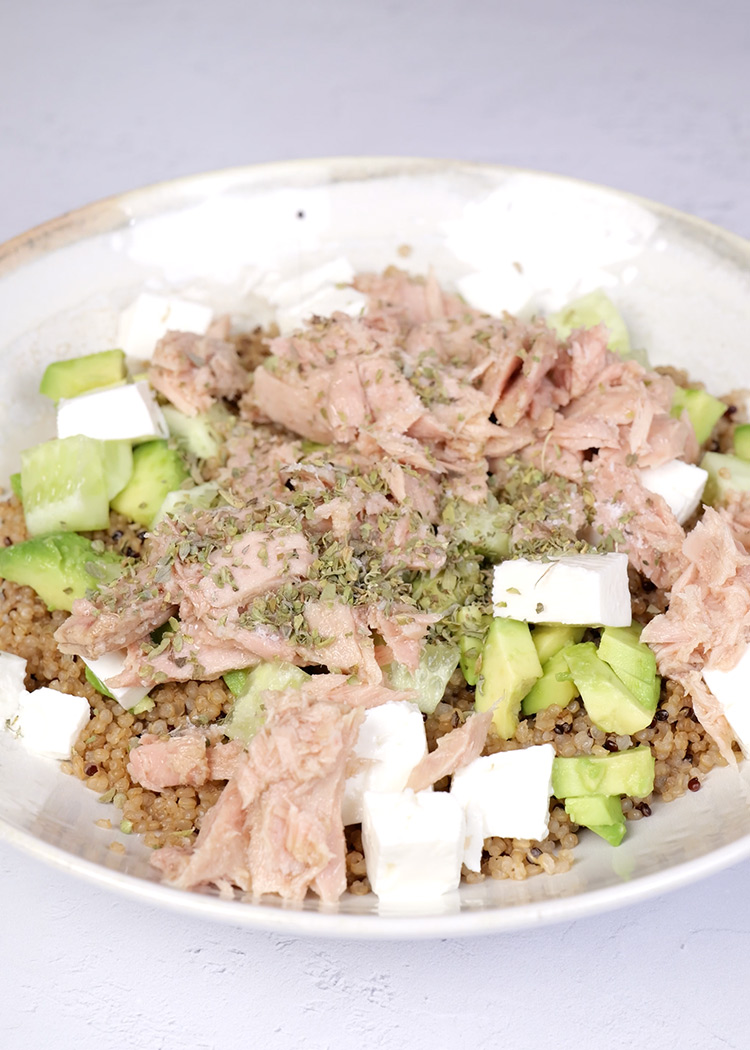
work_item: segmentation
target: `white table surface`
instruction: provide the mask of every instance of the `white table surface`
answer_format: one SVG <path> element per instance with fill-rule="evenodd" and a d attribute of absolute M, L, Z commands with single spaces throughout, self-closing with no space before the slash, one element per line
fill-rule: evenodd
<path fill-rule="evenodd" d="M 487 160 L 569 174 L 650 196 L 750 236 L 750 10 L 746 0 L 566 0 L 421 0 L 258 2 L 251 0 L 46 0 L 0 6 L 0 241 L 72 207 L 137 185 L 208 169 L 267 160 L 338 154 L 407 154 Z M 125 1050 L 231 1050 L 242 1047 L 364 1048 L 521 1047 L 555 1044 L 562 1050 L 636 1047 L 722 1049 L 750 1047 L 750 861 L 652 902 L 569 924 L 479 939 L 414 943 L 337 943 L 236 930 L 158 911 L 85 885 L 0 843 L 0 1046 L 5 1050 L 102 1046 Z"/>

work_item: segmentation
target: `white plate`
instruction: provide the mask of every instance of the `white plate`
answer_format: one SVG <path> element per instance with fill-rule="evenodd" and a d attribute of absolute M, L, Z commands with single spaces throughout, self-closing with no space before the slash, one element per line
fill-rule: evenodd
<path fill-rule="evenodd" d="M 345 255 L 357 269 L 380 269 L 392 263 L 420 274 L 432 266 L 442 281 L 481 292 L 488 306 L 555 308 L 576 295 L 603 285 L 624 312 L 636 346 L 647 348 L 653 362 L 682 365 L 717 393 L 750 383 L 745 355 L 750 344 L 750 244 L 714 227 L 641 199 L 567 179 L 504 168 L 425 160 L 355 158 L 267 165 L 189 178 L 136 191 L 91 206 L 36 229 L 0 248 L 0 341 L 5 365 L 0 393 L 0 476 L 17 469 L 19 449 L 53 435 L 52 411 L 36 392 L 42 369 L 53 358 L 90 352 L 114 344 L 118 311 L 142 288 L 173 291 L 252 317 L 252 288 L 269 272 L 291 279 L 310 266 Z M 255 904 L 225 901 L 210 893 L 183 893 L 158 884 L 148 864 L 149 851 L 133 838 L 118 836 L 128 847 L 124 856 L 107 849 L 114 835 L 93 826 L 105 811 L 79 781 L 61 775 L 57 764 L 29 757 L 11 735 L 0 732 L 0 831 L 8 840 L 77 875 L 148 902 L 244 926 L 341 937 L 442 937 L 531 926 L 622 905 L 714 872 L 750 854 L 750 772 L 714 770 L 699 793 L 654 808 L 653 816 L 630 826 L 625 844 L 614 850 L 592 835 L 583 837 L 574 867 L 567 875 L 472 885 L 421 911 L 380 911 L 375 897 L 346 897 L 337 908 L 323 907 L 314 898 L 294 907 L 271 900 Z"/>

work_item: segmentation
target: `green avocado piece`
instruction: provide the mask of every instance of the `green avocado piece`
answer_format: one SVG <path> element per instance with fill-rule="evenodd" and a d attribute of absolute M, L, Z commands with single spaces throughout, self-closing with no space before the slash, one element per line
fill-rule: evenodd
<path fill-rule="evenodd" d="M 447 502 L 442 514 L 442 524 L 449 529 L 452 540 L 466 543 L 478 554 L 493 562 L 497 562 L 508 556 L 510 549 L 511 510 L 506 505 L 502 505 L 490 493 L 484 505 L 477 505 L 461 500 Z"/>
<path fill-rule="evenodd" d="M 310 676 L 297 666 L 284 662 L 269 661 L 260 664 L 247 674 L 244 689 L 236 696 L 233 708 L 222 728 L 225 734 L 231 739 L 240 739 L 248 743 L 265 722 L 265 710 L 262 698 L 266 691 L 280 691 L 290 688 L 300 688 Z M 238 675 L 245 672 L 229 672 Z"/>
<path fill-rule="evenodd" d="M 63 398 L 72 398 L 88 391 L 121 383 L 126 379 L 125 354 L 121 349 L 112 349 L 67 360 L 53 362 L 45 370 L 39 389 L 41 393 L 56 402 Z"/>
<path fill-rule="evenodd" d="M 719 506 L 725 503 L 730 492 L 736 491 L 741 492 L 750 491 L 750 462 L 734 455 L 714 452 L 706 452 L 699 466 L 708 472 L 708 478 L 703 495 L 703 502 L 712 506 Z"/>
<path fill-rule="evenodd" d="M 30 539 L 0 550 L 0 576 L 15 583 L 32 587 L 51 611 L 57 609 L 71 611 L 73 600 L 84 597 L 88 590 L 96 590 L 102 582 L 110 582 L 122 573 L 122 559 L 114 553 L 95 550 L 91 541 L 75 533 L 63 532 Z"/>
<path fill-rule="evenodd" d="M 238 697 L 244 692 L 247 687 L 247 682 L 252 669 L 248 668 L 246 669 L 239 669 L 228 671 L 222 676 L 225 683 L 234 697 Z"/>
<path fill-rule="evenodd" d="M 87 664 L 85 667 L 85 679 L 101 694 L 110 699 L 116 699 L 99 678 L 98 678 Z"/>
<path fill-rule="evenodd" d="M 650 748 L 646 744 L 634 748 L 602 756 L 583 755 L 570 757 L 554 757 L 552 772 L 552 794 L 559 799 L 595 795 L 627 795 L 642 799 L 653 792 L 655 760 Z"/>
<path fill-rule="evenodd" d="M 133 451 L 133 470 L 129 481 L 110 503 L 113 508 L 134 522 L 149 527 L 159 511 L 168 492 L 178 488 L 189 475 L 181 454 L 169 446 L 166 440 L 154 440 L 136 446 Z"/>
<path fill-rule="evenodd" d="M 534 684 L 523 700 L 521 709 L 524 715 L 534 714 L 554 704 L 563 708 L 579 695 L 579 690 L 572 678 L 566 659 L 567 647 L 553 654 L 542 666 L 542 675 Z"/>
<path fill-rule="evenodd" d="M 620 795 L 590 795 L 579 797 L 567 797 L 564 802 L 565 810 L 574 822 L 583 826 L 616 824 L 623 819 L 623 813 Z"/>
<path fill-rule="evenodd" d="M 727 409 L 727 405 L 704 390 L 679 387 L 674 392 L 671 410 L 672 416 L 679 418 L 685 410 L 695 431 L 697 441 L 701 445 L 707 441 L 715 425 Z"/>
<path fill-rule="evenodd" d="M 540 624 L 535 627 L 532 633 L 532 637 L 540 662 L 544 666 L 550 658 L 567 646 L 580 642 L 586 630 L 584 626 L 558 624 Z"/>
<path fill-rule="evenodd" d="M 573 646 L 565 650 L 565 658 L 588 714 L 594 724 L 606 732 L 628 735 L 646 728 L 652 720 L 656 707 L 656 702 L 645 704 L 628 689 L 608 664 L 598 656 L 596 646 L 591 641 Z"/>
<path fill-rule="evenodd" d="M 499 736 L 504 739 L 510 739 L 514 734 L 518 725 L 518 716 L 522 700 L 542 673 L 542 669 L 528 624 L 508 618 L 494 617 L 490 624 L 482 655 L 481 673 L 477 681 L 475 701 L 477 711 L 485 711 L 495 706 L 493 721 Z"/>
<path fill-rule="evenodd" d="M 602 838 L 615 848 L 622 843 L 626 833 L 626 821 L 623 817 L 619 822 L 609 825 L 596 825 L 590 824 L 585 826 Z"/>
<path fill-rule="evenodd" d="M 646 708 L 655 710 L 661 691 L 661 679 L 657 672 L 655 656 L 649 647 L 639 641 L 642 629 L 641 625 L 634 622 L 629 628 L 619 628 L 607 627 L 603 630 L 598 650 L 598 654 L 612 669 L 623 683 Z"/>
<path fill-rule="evenodd" d="M 741 424 L 735 427 L 733 436 L 734 450 L 734 454 L 741 459 L 746 461 L 750 461 L 750 424 Z"/>

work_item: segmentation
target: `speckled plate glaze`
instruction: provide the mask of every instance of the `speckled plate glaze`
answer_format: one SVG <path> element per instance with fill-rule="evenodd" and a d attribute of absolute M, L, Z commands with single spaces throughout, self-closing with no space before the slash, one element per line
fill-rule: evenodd
<path fill-rule="evenodd" d="M 54 358 L 90 352 L 114 344 L 118 311 L 142 288 L 173 291 L 252 318 L 260 308 L 251 291 L 265 272 L 292 279 L 310 266 L 345 255 L 357 269 L 380 269 L 393 263 L 418 274 L 432 267 L 443 282 L 471 289 L 481 305 L 514 311 L 555 307 L 596 287 L 605 287 L 624 313 L 636 347 L 646 347 L 653 363 L 682 365 L 717 393 L 750 384 L 746 354 L 750 339 L 750 244 L 715 227 L 651 202 L 569 179 L 499 167 L 429 160 L 374 158 L 341 158 L 258 166 L 192 177 L 135 191 L 90 206 L 35 229 L 0 248 L 0 341 L 4 362 L 0 407 L 2 477 L 17 469 L 19 449 L 54 435 L 52 411 L 36 393 L 42 368 Z M 80 782 L 61 774 L 57 763 L 31 757 L 10 734 L 0 732 L 0 831 L 9 841 L 70 873 L 151 904 L 247 927 L 335 937 L 376 938 L 448 937 L 528 927 L 621 906 L 703 877 L 750 855 L 750 770 L 714 770 L 699 793 L 654 808 L 653 816 L 632 826 L 624 845 L 614 850 L 592 835 L 584 836 L 569 874 L 519 883 L 485 881 L 417 909 L 384 909 L 374 897 L 346 897 L 336 908 L 311 899 L 296 907 L 274 900 L 226 901 L 211 893 L 183 893 L 159 884 L 148 864 L 149 851 L 136 840 L 94 827 L 103 810 Z M 124 855 L 108 849 L 113 838 L 127 845 Z"/>

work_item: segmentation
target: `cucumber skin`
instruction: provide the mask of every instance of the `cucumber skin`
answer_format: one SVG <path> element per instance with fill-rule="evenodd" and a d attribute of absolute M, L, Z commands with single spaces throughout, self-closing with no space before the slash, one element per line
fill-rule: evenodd
<path fill-rule="evenodd" d="M 71 532 L 95 531 L 109 526 L 109 502 L 101 442 L 81 435 L 47 441 L 21 452 L 21 485 L 27 530 L 32 537 L 64 531 Z"/>

